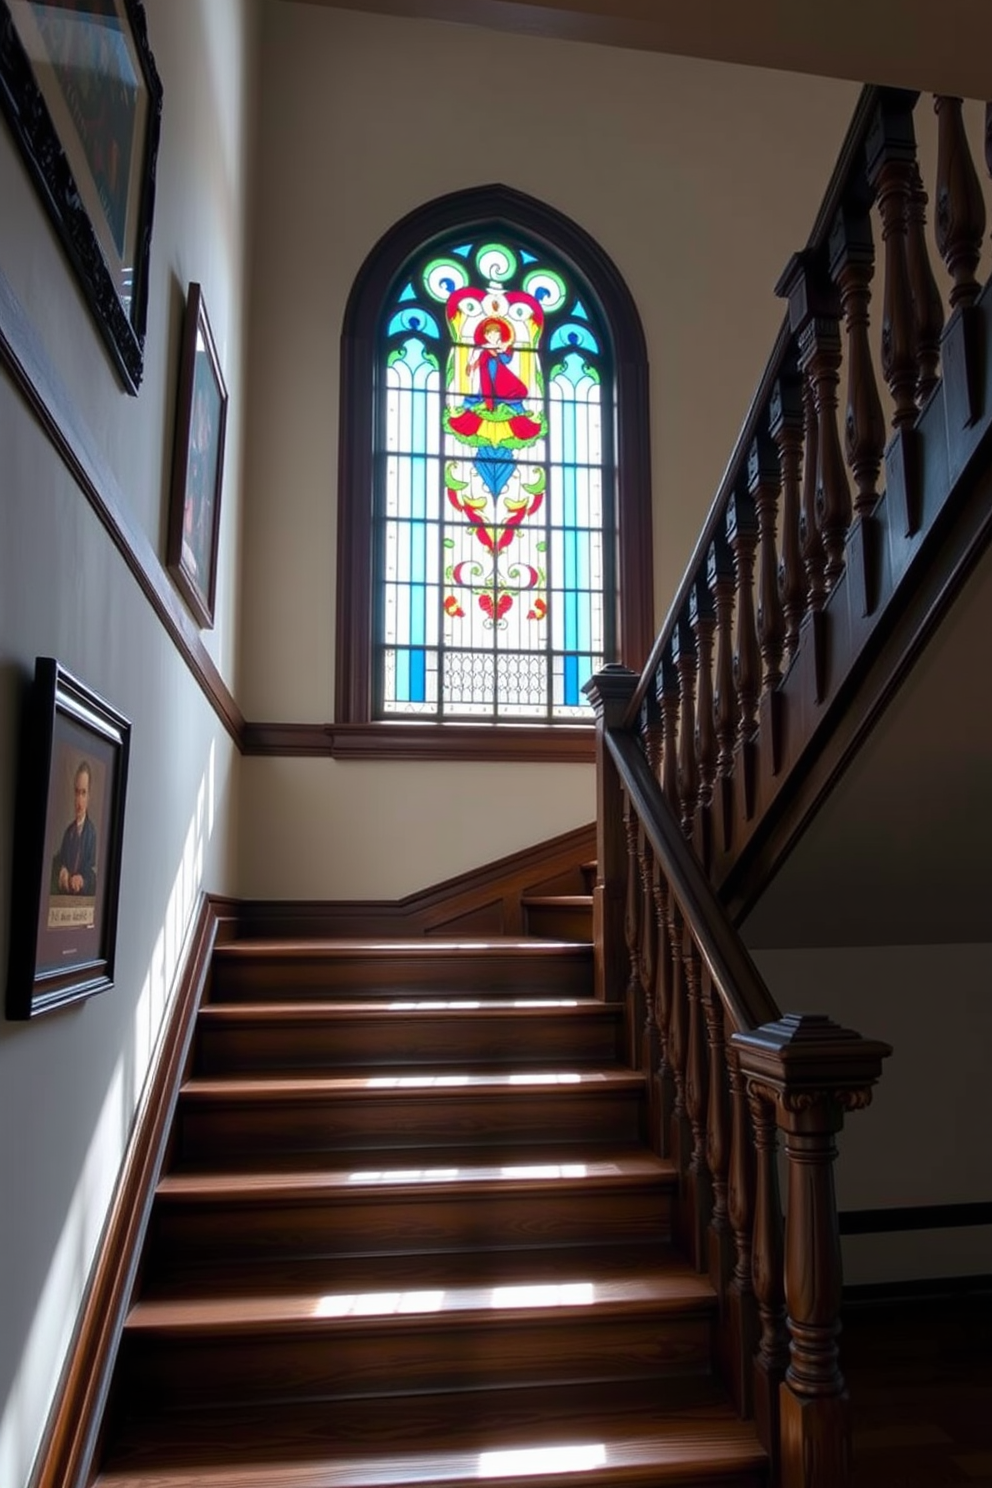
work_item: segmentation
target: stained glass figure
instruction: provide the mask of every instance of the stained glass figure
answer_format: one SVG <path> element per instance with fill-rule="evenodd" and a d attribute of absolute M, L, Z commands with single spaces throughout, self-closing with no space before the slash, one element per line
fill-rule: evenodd
<path fill-rule="evenodd" d="M 580 687 L 613 650 L 612 620 L 606 596 L 612 594 L 612 450 L 609 436 L 612 384 L 605 328 L 586 287 L 578 288 L 547 254 L 501 237 L 453 245 L 405 268 L 383 320 L 384 372 L 376 514 L 380 606 L 377 683 L 381 714 L 455 718 L 563 720 L 589 717 Z"/>

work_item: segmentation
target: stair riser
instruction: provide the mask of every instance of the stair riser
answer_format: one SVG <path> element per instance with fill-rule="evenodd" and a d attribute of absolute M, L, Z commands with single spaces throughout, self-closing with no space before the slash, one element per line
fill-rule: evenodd
<path fill-rule="evenodd" d="M 579 1317 L 466 1327 L 453 1320 L 441 1329 L 418 1326 L 394 1330 L 373 1325 L 359 1331 L 318 1325 L 283 1335 L 258 1330 L 230 1337 L 198 1332 L 181 1340 L 143 1332 L 137 1337 L 126 1332 L 122 1352 L 123 1374 L 138 1400 L 157 1393 L 176 1405 L 310 1398 L 335 1399 L 375 1395 L 646 1378 L 704 1371 L 710 1363 L 710 1321 L 704 1316 L 669 1318 L 649 1314 L 638 1317 L 597 1321 Z"/>
<path fill-rule="evenodd" d="M 383 1098 L 266 1100 L 252 1105 L 181 1098 L 177 1118 L 181 1152 L 188 1161 L 213 1161 L 298 1151 L 369 1151 L 377 1148 L 475 1146 L 593 1141 L 622 1143 L 638 1141 L 642 1131 L 643 1101 L 637 1089 L 601 1094 L 592 1087 L 572 1095 L 567 1087 L 554 1087 L 547 1092 L 535 1093 L 516 1088 L 495 1097 L 474 1097 L 458 1091 L 435 1096 L 414 1095 L 407 1091 Z"/>
<path fill-rule="evenodd" d="M 421 954 L 407 958 L 394 955 L 328 958 L 318 955 L 310 959 L 260 955 L 251 960 L 227 958 L 220 951 L 212 964 L 211 1001 L 272 1000 L 312 998 L 349 998 L 458 995 L 483 998 L 489 995 L 531 997 L 588 996 L 591 982 L 591 954 L 586 947 L 553 958 L 530 953 L 509 959 L 487 952 L 476 954 Z"/>
<path fill-rule="evenodd" d="M 556 906 L 529 906 L 525 907 L 525 923 L 526 933 L 539 937 L 581 943 L 589 942 L 593 936 L 593 918 L 591 908 Z"/>
<path fill-rule="evenodd" d="M 463 1193 L 406 1200 L 353 1196 L 347 1201 L 191 1205 L 158 1199 L 154 1205 L 150 1230 L 149 1274 L 171 1276 L 229 1259 L 414 1253 L 542 1246 L 605 1245 L 666 1240 L 670 1232 L 671 1204 L 669 1194 L 659 1186 L 634 1187 L 616 1192 L 557 1193 L 551 1203 L 545 1190 L 536 1185 L 534 1193 L 477 1193 L 467 1201 Z"/>
<path fill-rule="evenodd" d="M 201 1019 L 197 1034 L 196 1073 L 203 1076 L 293 1070 L 385 1066 L 494 1065 L 504 1063 L 560 1068 L 617 1061 L 621 1054 L 619 1022 L 613 1015 L 563 1019 L 560 1013 L 516 1018 L 425 1017 L 420 1011 L 415 1016 L 384 1019 L 333 1021 L 286 1025 L 260 1018 L 254 1025 L 231 1027 Z"/>

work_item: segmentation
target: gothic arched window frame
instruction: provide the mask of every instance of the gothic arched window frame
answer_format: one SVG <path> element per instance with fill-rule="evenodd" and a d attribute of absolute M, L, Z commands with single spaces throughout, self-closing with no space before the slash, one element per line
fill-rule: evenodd
<path fill-rule="evenodd" d="M 593 722 L 456 722 L 375 717 L 373 688 L 375 591 L 373 494 L 377 379 L 381 352 L 380 331 L 383 309 L 402 269 L 414 256 L 453 233 L 506 232 L 543 245 L 589 287 L 613 340 L 615 485 L 613 497 L 616 587 L 616 654 L 608 658 L 639 670 L 653 642 L 651 510 L 647 357 L 642 325 L 631 295 L 612 260 L 587 232 L 554 208 L 505 186 L 493 185 L 452 193 L 414 210 L 388 230 L 370 252 L 357 275 L 346 308 L 342 330 L 338 482 L 334 755 L 342 757 L 584 760 L 594 757 Z"/>

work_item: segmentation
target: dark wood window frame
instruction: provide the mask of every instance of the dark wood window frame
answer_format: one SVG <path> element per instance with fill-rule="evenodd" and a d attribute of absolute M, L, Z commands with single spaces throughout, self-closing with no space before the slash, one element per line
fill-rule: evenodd
<path fill-rule="evenodd" d="M 638 671 L 647 657 L 654 637 L 648 374 L 645 336 L 631 295 L 611 259 L 583 229 L 555 209 L 503 185 L 490 185 L 440 197 L 402 218 L 378 241 L 358 273 L 346 308 L 341 340 L 335 706 L 331 751 L 338 758 L 405 758 L 580 761 L 594 758 L 593 724 L 466 723 L 375 719 L 372 712 L 373 562 L 373 424 L 379 324 L 383 306 L 403 264 L 434 238 L 483 225 L 518 230 L 546 244 L 588 284 L 598 299 L 613 336 L 616 410 L 617 659 Z"/>

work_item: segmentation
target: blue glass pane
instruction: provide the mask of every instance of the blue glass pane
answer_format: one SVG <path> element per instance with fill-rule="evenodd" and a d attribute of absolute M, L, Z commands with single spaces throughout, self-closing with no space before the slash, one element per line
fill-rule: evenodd
<path fill-rule="evenodd" d="M 426 656 L 424 650 L 416 650 L 410 653 L 409 662 L 409 678 L 410 702 L 424 702 L 426 692 Z"/>
<path fill-rule="evenodd" d="M 588 320 L 588 316 L 580 300 L 576 300 L 570 313 L 574 317 L 579 318 L 584 320 Z"/>
<path fill-rule="evenodd" d="M 387 336 L 400 332 L 414 332 L 432 337 L 434 339 L 440 339 L 440 330 L 436 320 L 429 312 L 417 307 L 396 312 L 391 318 L 387 327 Z"/>
<path fill-rule="evenodd" d="M 473 244 L 458 246 L 452 250 L 455 253 L 464 258 L 469 257 L 473 249 Z"/>
<path fill-rule="evenodd" d="M 416 299 L 417 295 L 411 280 L 397 298 L 400 303 Z"/>
<path fill-rule="evenodd" d="M 576 656 L 569 655 L 564 658 L 564 703 L 568 706 L 574 706 L 581 702 L 579 660 Z"/>
<path fill-rule="evenodd" d="M 589 328 L 576 323 L 572 322 L 558 328 L 553 334 L 550 341 L 550 349 L 554 350 L 566 347 L 582 348 L 597 354 L 600 349 L 597 341 Z"/>
<path fill-rule="evenodd" d="M 526 264 L 532 263 L 536 263 L 538 260 L 536 256 L 530 253 L 525 250 L 521 250 L 520 255 L 522 262 Z"/>

